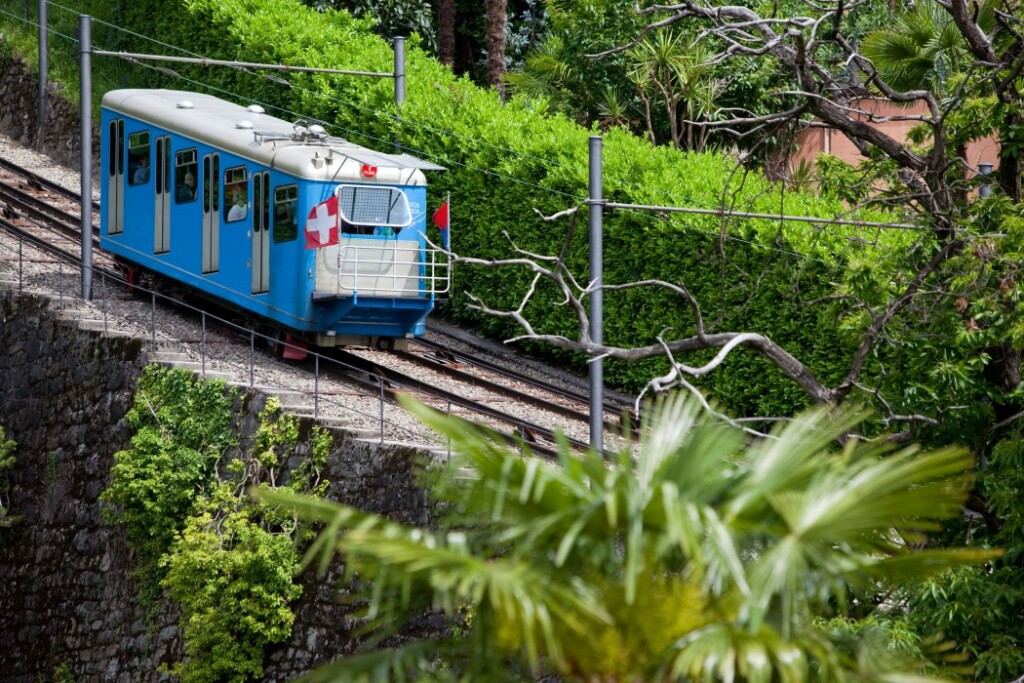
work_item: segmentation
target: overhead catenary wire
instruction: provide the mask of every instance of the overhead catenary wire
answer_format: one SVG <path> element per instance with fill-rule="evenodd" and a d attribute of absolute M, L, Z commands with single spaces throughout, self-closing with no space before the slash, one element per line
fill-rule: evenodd
<path fill-rule="evenodd" d="M 927 231 L 928 227 L 911 224 L 832 218 L 779 214 L 760 213 L 725 209 L 705 209 L 693 207 L 687 207 L 633 204 L 602 201 L 589 203 L 601 204 L 604 208 L 621 209 L 628 209 L 674 213 L 678 213 L 754 219 L 779 220 L 817 224 L 822 224 L 918 231 Z"/>
<path fill-rule="evenodd" d="M 164 42 L 109 22 L 97 20 L 97 22 L 128 34 L 192 56 L 187 58 L 159 55 L 93 50 L 94 54 L 125 58 L 131 60 L 158 60 L 176 62 L 231 66 L 237 68 L 258 68 L 302 72 L 322 72 L 339 74 L 393 77 L 393 73 L 312 68 L 288 65 L 274 65 L 207 58 L 185 48 Z M 610 208 L 648 210 L 728 217 L 777 220 L 817 224 L 904 230 L 928 230 L 924 227 L 910 224 L 846 219 L 800 216 L 789 214 L 770 214 L 719 209 L 701 209 L 696 207 L 656 206 L 633 204 L 604 205 Z M 336 97 L 324 97 L 330 101 L 334 101 L 380 117 L 387 117 L 403 125 L 409 125 L 431 132 L 459 136 L 452 131 L 438 128 L 419 122 L 412 122 L 378 110 Z M 467 169 L 475 170 L 551 193 L 583 201 L 582 196 L 556 190 L 497 173 L 490 169 L 482 169 L 448 159 L 443 159 L 449 164 L 453 163 Z M 489 143 L 484 143 L 500 151 L 512 153 L 520 158 L 540 160 L 539 157 Z M 70 12 L 77 11 L 49 0 L 48 4 Z M 407 147 L 411 151 L 437 159 L 442 157 Z M 368 138 L 385 144 L 389 141 L 356 131 Z M 302 88 L 296 88 L 302 92 L 317 95 L 323 94 Z M 206 84 L 188 79 L 175 74 L 187 81 L 210 87 Z M 275 107 L 294 116 L 299 113 Z M 266 74 L 252 74 L 266 79 L 271 77 Z M 325 122 L 342 130 L 350 129 Z M 237 93 L 218 90 L 237 97 Z M 281 82 L 276 77 L 273 82 Z"/>
<path fill-rule="evenodd" d="M 926 228 L 904 224 L 774 214 L 763 214 L 721 209 L 702 209 L 694 207 L 679 207 L 659 206 L 654 208 L 660 211 L 740 218 L 758 218 L 777 221 L 792 221 L 823 225 L 870 227 L 878 229 L 922 230 Z M 503 174 L 492 169 L 481 168 L 422 150 L 403 145 L 407 149 L 420 155 L 469 170 L 473 170 L 502 180 L 533 188 L 543 192 L 571 199 L 576 202 L 586 201 L 583 197 Z M 321 99 L 342 104 L 378 117 L 386 117 L 399 124 L 446 135 L 461 137 L 458 133 L 419 122 L 403 119 L 391 113 L 293 85 L 297 91 L 314 95 Z M 136 61 L 133 57 L 146 57 L 140 54 L 97 50 L 93 52 L 107 56 L 122 57 L 148 68 L 175 76 L 195 85 L 235 97 L 257 102 L 258 100 L 199 81 L 186 78 L 175 72 Z M 825 262 L 808 254 L 783 249 L 767 244 L 725 234 L 723 239 L 808 260 Z M 243 66 L 262 67 L 257 64 L 208 59 L 201 56 L 196 58 L 196 63 L 221 64 L 232 66 L 252 75 L 279 83 L 282 79 L 266 74 L 248 72 Z M 102 25 L 186 54 L 198 54 L 180 47 L 166 43 L 108 22 L 98 20 Z M 323 122 L 330 127 L 344 131 L 350 131 L 366 139 L 387 145 L 394 142 L 329 122 Z M 653 220 L 657 218 L 641 213 L 649 206 L 643 205 L 620 204 L 609 208 L 618 208 Z M 520 158 L 539 160 L 536 156 L 485 142 L 488 147 L 515 155 Z M 270 108 L 294 115 L 301 114 L 267 103 Z M 584 173 L 584 169 L 556 163 L 563 169 Z M 47 3 L 69 12 L 77 12 L 54 2 Z M 289 67 L 285 65 L 282 70 L 303 71 L 303 67 Z M 57 35 L 72 41 L 73 37 L 49 29 Z M 22 18 L 0 10 L 4 14 L 22 22 Z M 182 58 L 167 58 L 167 61 L 187 61 Z M 379 72 L 347 72 L 352 73 L 370 73 L 380 76 Z M 866 246 L 878 246 L 863 241 Z"/>
<path fill-rule="evenodd" d="M 394 73 L 348 70 L 313 67 L 306 67 L 283 64 L 256 63 L 233 60 L 222 60 L 204 57 L 185 57 L 139 53 L 130 53 L 122 51 L 110 51 L 93 49 L 92 54 L 102 56 L 117 57 L 131 60 L 146 61 L 163 61 L 175 63 L 186 63 L 204 66 L 217 65 L 243 69 L 252 68 L 270 70 L 348 75 L 393 78 Z"/>

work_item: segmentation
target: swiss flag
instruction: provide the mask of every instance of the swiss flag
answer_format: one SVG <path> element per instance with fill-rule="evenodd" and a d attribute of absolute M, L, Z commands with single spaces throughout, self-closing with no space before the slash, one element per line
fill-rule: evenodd
<path fill-rule="evenodd" d="M 308 214 L 305 229 L 305 249 L 321 248 L 339 243 L 338 199 L 335 194 L 325 201 L 315 205 Z"/>

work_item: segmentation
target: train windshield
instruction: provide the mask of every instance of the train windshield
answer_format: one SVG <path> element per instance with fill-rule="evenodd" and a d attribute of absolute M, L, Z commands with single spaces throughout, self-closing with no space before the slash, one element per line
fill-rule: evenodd
<path fill-rule="evenodd" d="M 397 188 L 388 187 L 343 185 L 338 188 L 339 209 L 343 220 L 353 225 L 403 227 L 409 225 L 412 219 L 406 195 Z"/>

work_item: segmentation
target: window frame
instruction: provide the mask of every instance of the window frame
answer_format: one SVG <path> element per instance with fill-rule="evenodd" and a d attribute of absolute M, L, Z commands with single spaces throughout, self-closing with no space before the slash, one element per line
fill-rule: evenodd
<path fill-rule="evenodd" d="M 249 183 L 251 177 L 247 166 L 242 165 L 226 168 L 223 173 L 223 191 L 222 195 L 226 200 L 222 202 L 223 212 L 223 219 L 225 223 L 236 223 L 246 220 L 249 214 L 248 205 L 251 194 Z M 244 216 L 233 219 L 229 217 L 231 211 L 235 204 L 232 194 L 237 191 L 237 186 L 244 184 L 246 211 Z"/>
<path fill-rule="evenodd" d="M 198 156 L 198 150 L 197 146 L 175 151 L 174 182 L 174 200 L 176 205 L 183 205 L 198 201 L 200 182 Z M 193 195 L 191 199 L 183 201 L 179 199 L 179 189 L 182 185 L 185 177 L 188 173 L 192 174 L 195 180 L 195 184 L 193 188 Z M 191 152 L 191 161 L 183 161 L 183 155 L 186 155 Z M 184 169 L 184 173 L 179 173 L 179 169 Z"/>
<path fill-rule="evenodd" d="M 359 227 L 364 226 L 386 226 L 400 230 L 411 225 L 413 221 L 412 211 L 407 194 L 396 186 L 383 185 L 342 184 L 336 187 L 335 194 L 338 198 L 339 210 L 339 219 L 344 226 L 345 222 L 350 225 Z M 342 195 L 346 188 L 367 191 L 380 191 L 384 190 L 395 193 L 404 200 L 406 221 L 401 223 L 380 221 L 353 221 L 346 213 Z M 355 206 L 355 195 L 351 205 Z M 389 215 L 394 211 L 388 210 Z"/>
<path fill-rule="evenodd" d="M 127 184 L 132 187 L 138 187 L 148 185 L 154 174 L 153 170 L 152 147 L 152 137 L 150 129 L 146 129 L 127 134 L 127 143 L 125 152 L 128 158 L 129 172 L 127 180 Z M 148 162 L 149 171 L 146 180 L 142 182 L 136 182 L 134 178 L 140 166 L 132 164 L 133 154 L 140 165 L 141 159 L 145 158 Z M 146 142 L 135 142 L 143 138 Z M 139 150 L 144 150 L 144 154 L 140 154 Z"/>
<path fill-rule="evenodd" d="M 293 184 L 281 185 L 274 187 L 273 194 L 273 204 L 271 208 L 272 222 L 272 230 L 273 240 L 275 244 L 292 242 L 298 238 L 298 227 L 299 223 L 298 216 L 298 184 L 292 183 Z M 277 208 L 279 204 L 291 203 L 294 204 L 291 223 L 295 231 L 288 237 L 279 238 L 279 226 L 277 218 Z M 293 197 L 279 200 L 279 194 L 283 191 L 293 191 Z"/>

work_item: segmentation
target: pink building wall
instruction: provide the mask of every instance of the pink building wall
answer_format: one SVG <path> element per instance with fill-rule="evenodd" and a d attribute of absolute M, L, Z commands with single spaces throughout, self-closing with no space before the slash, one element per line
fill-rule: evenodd
<path fill-rule="evenodd" d="M 846 162 L 857 166 L 864 158 L 846 135 L 834 129 L 823 127 L 811 127 L 799 132 L 787 167 L 792 170 L 802 161 L 812 165 L 819 154 L 828 153 Z M 871 122 L 872 117 L 896 117 L 928 113 L 925 103 L 916 103 L 910 106 L 898 106 L 890 101 L 876 98 L 864 98 L 850 102 L 849 107 L 866 112 L 857 118 L 881 130 L 896 140 L 905 141 L 911 128 L 920 125 L 919 121 L 893 121 Z M 994 137 L 988 137 L 968 143 L 966 163 L 974 169 L 981 163 L 992 164 L 993 168 L 998 168 L 999 154 L 998 140 Z"/>

